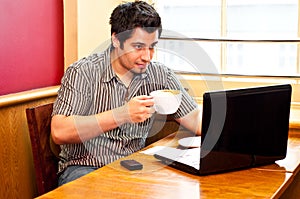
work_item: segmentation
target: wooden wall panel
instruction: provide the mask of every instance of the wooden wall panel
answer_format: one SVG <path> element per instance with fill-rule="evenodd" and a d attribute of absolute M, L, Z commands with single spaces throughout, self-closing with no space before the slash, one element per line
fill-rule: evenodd
<path fill-rule="evenodd" d="M 36 188 L 33 163 L 30 140 L 25 112 L 25 108 L 35 106 L 46 103 L 53 102 L 55 97 L 46 98 L 0 108 L 0 135 L 1 139 L 0 144 L 0 177 L 1 181 L 0 192 L 0 198 L 19 198 L 26 199 L 33 198 L 36 193 Z"/>

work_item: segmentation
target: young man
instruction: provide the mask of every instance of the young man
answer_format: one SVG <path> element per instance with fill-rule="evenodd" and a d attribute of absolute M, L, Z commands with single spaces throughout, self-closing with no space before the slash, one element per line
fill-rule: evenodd
<path fill-rule="evenodd" d="M 82 59 L 71 65 L 67 70 L 62 80 L 61 87 L 58 93 L 58 97 L 54 105 L 53 116 L 51 126 L 53 140 L 61 146 L 61 160 L 59 164 L 59 185 L 64 184 L 120 158 L 128 155 L 143 148 L 149 131 L 153 123 L 154 99 L 148 95 L 151 91 L 163 89 L 171 89 L 182 90 L 182 102 L 177 112 L 171 115 L 182 125 L 200 135 L 200 120 L 198 106 L 183 88 L 173 72 L 162 64 L 151 62 L 155 46 L 158 42 L 162 29 L 160 17 L 153 7 L 142 1 L 120 4 L 114 10 L 110 18 L 112 45 L 105 51 Z"/>

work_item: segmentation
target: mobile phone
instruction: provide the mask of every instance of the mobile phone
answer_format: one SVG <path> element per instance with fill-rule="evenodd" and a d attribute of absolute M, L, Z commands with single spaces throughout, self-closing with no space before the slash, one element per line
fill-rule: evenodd
<path fill-rule="evenodd" d="M 136 170 L 141 170 L 143 167 L 143 165 L 137 161 L 132 159 L 128 160 L 122 160 L 120 163 L 121 165 L 131 171 Z"/>

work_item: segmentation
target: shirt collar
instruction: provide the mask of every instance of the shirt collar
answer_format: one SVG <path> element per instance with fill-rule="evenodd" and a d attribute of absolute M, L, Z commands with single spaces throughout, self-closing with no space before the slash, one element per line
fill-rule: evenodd
<path fill-rule="evenodd" d="M 110 54 L 112 50 L 111 44 L 110 47 L 107 48 L 104 52 L 104 57 L 106 69 L 104 70 L 103 79 L 102 77 L 103 82 L 107 82 L 111 81 L 115 76 L 116 78 L 116 75 L 112 68 L 111 62 L 110 59 Z"/>

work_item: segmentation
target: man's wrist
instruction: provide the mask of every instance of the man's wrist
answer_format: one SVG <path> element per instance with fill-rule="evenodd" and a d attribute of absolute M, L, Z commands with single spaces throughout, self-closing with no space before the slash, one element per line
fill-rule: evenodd
<path fill-rule="evenodd" d="M 129 123 L 131 121 L 130 116 L 129 114 L 127 105 L 126 104 L 122 106 L 114 109 L 112 111 L 113 118 L 118 126 L 119 126 L 125 123 Z"/>

